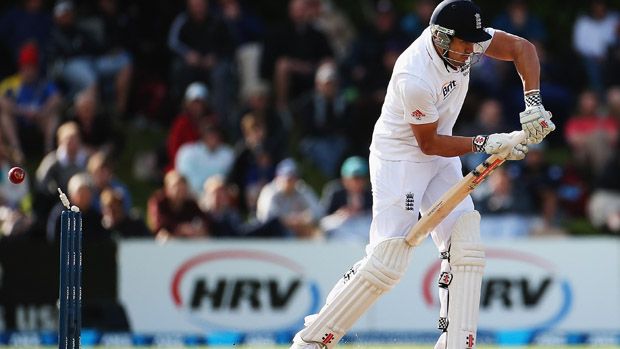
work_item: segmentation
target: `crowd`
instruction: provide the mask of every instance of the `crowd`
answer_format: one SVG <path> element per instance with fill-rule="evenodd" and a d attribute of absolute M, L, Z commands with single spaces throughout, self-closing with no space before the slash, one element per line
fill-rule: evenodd
<path fill-rule="evenodd" d="M 371 135 L 396 58 L 426 27 L 436 2 L 432 0 L 403 1 L 369 0 L 355 2 L 358 13 L 334 0 L 306 0 L 270 1 L 263 9 L 257 1 L 227 0 L 145 1 L 93 0 L 71 1 L 19 0 L 0 6 L 0 168 L 4 174 L 14 164 L 31 168 L 27 182 L 16 186 L 0 175 L 0 237 L 34 237 L 53 241 L 57 236 L 60 207 L 56 188 L 61 188 L 82 211 L 87 239 L 115 237 L 148 237 L 163 240 L 192 237 L 275 237 L 313 239 L 321 238 L 366 241 L 372 202 L 369 185 L 367 155 Z M 571 23 L 562 37 L 553 34 L 545 13 L 534 10 L 533 1 L 511 0 L 498 11 L 484 11 L 488 25 L 525 37 L 536 45 L 541 62 L 541 88 L 544 106 L 553 112 L 558 130 L 540 145 L 531 146 L 526 160 L 505 165 L 473 194 L 477 209 L 483 213 L 482 231 L 487 237 L 528 236 L 574 233 L 572 222 L 585 222 L 599 233 L 620 233 L 620 142 L 620 77 L 616 68 L 620 62 L 620 18 L 613 5 L 603 0 L 593 0 L 572 14 Z M 519 129 L 518 114 L 523 108 L 521 82 L 509 63 L 483 59 L 472 68 L 470 93 L 457 124 L 458 134 L 471 136 Z M 159 185 L 145 202 L 135 202 L 128 181 L 117 174 L 118 160 L 140 140 L 140 123 L 165 128 L 165 137 L 148 146 L 157 160 L 143 163 L 133 158 L 142 173 Z M 463 158 L 464 171 L 470 171 L 482 159 L 478 153 Z"/>

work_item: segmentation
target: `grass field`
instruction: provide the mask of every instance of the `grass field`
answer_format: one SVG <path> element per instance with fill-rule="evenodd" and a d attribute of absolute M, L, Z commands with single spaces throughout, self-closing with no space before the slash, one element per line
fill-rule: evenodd
<path fill-rule="evenodd" d="M 287 349 L 289 346 L 260 346 L 262 345 L 255 346 L 242 345 L 238 346 L 190 346 L 186 347 L 170 346 L 162 346 L 150 347 L 146 346 L 132 347 L 106 346 L 82 346 L 86 349 L 92 348 L 95 349 L 110 349 L 161 348 L 194 348 L 192 349 L 221 348 L 250 349 Z M 522 349 L 560 349 L 564 348 L 573 349 L 583 349 L 587 348 L 606 349 L 620 349 L 620 346 L 609 345 L 595 346 L 573 345 L 558 345 L 556 346 L 542 345 L 512 346 L 478 345 L 476 349 L 497 349 L 501 348 Z M 373 345 L 353 344 L 349 345 L 343 344 L 335 348 L 352 349 L 356 348 L 363 349 L 430 349 L 434 346 L 432 344 L 424 345 L 418 345 L 414 344 L 408 345 Z M 18 346 L 12 347 L 4 346 L 0 346 L 0 349 L 9 348 L 17 348 L 46 349 L 57 348 L 57 346 L 41 346 L 37 347 L 25 346 Z"/>

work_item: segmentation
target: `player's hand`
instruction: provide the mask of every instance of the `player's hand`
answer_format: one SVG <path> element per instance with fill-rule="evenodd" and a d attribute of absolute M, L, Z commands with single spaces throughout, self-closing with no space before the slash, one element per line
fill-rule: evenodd
<path fill-rule="evenodd" d="M 525 92 L 524 96 L 526 108 L 523 112 L 520 113 L 520 123 L 521 121 L 523 131 L 526 132 L 528 144 L 538 144 L 551 132 L 555 129 L 555 125 L 551 120 L 552 114 L 543 107 L 540 92 L 538 89 Z"/>
<path fill-rule="evenodd" d="M 530 107 L 520 113 L 520 122 L 521 122 L 523 131 L 527 133 L 527 139 L 530 144 L 535 144 L 539 143 L 551 132 L 555 130 L 555 126 L 551 119 L 552 115 L 548 110 L 547 112 L 542 105 L 540 106 Z"/>
<path fill-rule="evenodd" d="M 494 154 L 507 160 L 520 160 L 526 157 L 528 150 L 526 145 L 526 141 L 523 137 L 521 131 L 516 131 L 509 133 L 498 133 L 485 136 L 476 136 L 473 140 L 473 150 L 477 152 L 484 152 L 488 154 Z"/>

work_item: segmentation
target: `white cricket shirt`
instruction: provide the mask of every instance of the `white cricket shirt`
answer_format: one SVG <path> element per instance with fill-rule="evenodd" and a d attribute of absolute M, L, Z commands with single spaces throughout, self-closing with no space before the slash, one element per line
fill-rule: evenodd
<path fill-rule="evenodd" d="M 397 58 L 388 87 L 381 114 L 375 125 L 370 149 L 378 158 L 386 160 L 401 160 L 419 162 L 431 161 L 437 157 L 424 154 L 418 145 L 409 124 L 424 124 L 438 121 L 437 133 L 443 135 L 452 135 L 452 130 L 464 102 L 469 85 L 469 71 L 459 73 L 446 65 L 433 46 L 429 27 Z M 492 39 L 481 43 L 483 53 L 487 49 Z M 484 28 L 492 37 L 495 31 L 491 28 Z"/>

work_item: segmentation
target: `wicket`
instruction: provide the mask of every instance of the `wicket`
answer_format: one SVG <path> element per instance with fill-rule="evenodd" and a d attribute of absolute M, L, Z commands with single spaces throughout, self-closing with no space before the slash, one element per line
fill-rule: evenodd
<path fill-rule="evenodd" d="M 60 276 L 59 297 L 60 301 L 59 318 L 59 349 L 80 349 L 81 325 L 81 301 L 82 291 L 81 282 L 82 260 L 82 218 L 79 210 L 66 209 L 61 214 L 60 253 Z"/>

